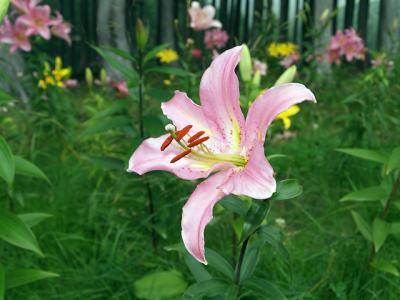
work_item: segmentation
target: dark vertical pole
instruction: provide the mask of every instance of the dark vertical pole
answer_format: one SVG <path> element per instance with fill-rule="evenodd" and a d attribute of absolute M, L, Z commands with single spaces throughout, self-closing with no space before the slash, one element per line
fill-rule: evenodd
<path fill-rule="evenodd" d="M 245 6 L 244 5 L 245 11 L 245 16 L 243 21 L 244 25 L 243 42 L 247 42 L 247 41 L 249 37 L 249 17 L 250 13 L 253 13 L 250 10 L 250 4 L 251 6 L 250 0 L 244 0 L 247 2 Z"/>
<path fill-rule="evenodd" d="M 297 42 L 298 32 L 298 18 L 295 18 L 294 22 L 295 22 L 294 24 L 294 28 L 293 41 Z M 296 0 L 295 13 L 296 17 L 299 11 L 299 0 Z"/>
<path fill-rule="evenodd" d="M 235 19 L 236 19 L 235 34 L 236 37 L 239 38 L 241 30 L 241 1 L 246 1 L 244 0 L 237 0 L 236 4 Z"/>
<path fill-rule="evenodd" d="M 360 0 L 359 6 L 358 25 L 358 32 L 361 37 L 365 40 L 367 39 L 368 19 L 369 7 L 369 0 Z"/>
<path fill-rule="evenodd" d="M 380 3 L 379 10 L 379 14 L 378 33 L 377 41 L 378 45 L 378 49 L 381 50 L 383 46 L 384 35 L 386 14 L 386 5 L 385 0 L 381 0 Z"/>
<path fill-rule="evenodd" d="M 355 3 L 355 0 L 348 0 L 346 1 L 345 14 L 345 20 L 344 29 L 349 28 L 353 26 L 353 19 Z"/>
<path fill-rule="evenodd" d="M 286 41 L 288 37 L 288 24 L 289 4 L 289 0 L 281 0 L 280 13 L 279 32 L 279 37 L 281 41 Z"/>
<path fill-rule="evenodd" d="M 302 51 L 305 52 L 312 42 L 313 43 L 312 37 L 310 36 L 309 32 L 312 28 L 314 23 L 314 16 L 315 8 L 314 1 L 316 0 L 304 0 L 304 6 L 303 8 L 305 12 L 305 19 L 303 23 L 302 30 Z"/>
<path fill-rule="evenodd" d="M 332 5 L 332 11 L 336 12 L 336 14 L 332 19 L 332 34 L 335 34 L 337 30 L 337 21 L 338 17 L 337 12 L 337 0 L 333 0 Z"/>

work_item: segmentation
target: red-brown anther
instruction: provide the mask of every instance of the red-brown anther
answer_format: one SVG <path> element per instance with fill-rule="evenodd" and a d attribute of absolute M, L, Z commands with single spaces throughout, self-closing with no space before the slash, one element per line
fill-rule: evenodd
<path fill-rule="evenodd" d="M 176 162 L 187 155 L 191 153 L 191 149 L 189 149 L 179 154 L 173 158 L 170 162 L 170 163 L 174 163 Z"/>
<path fill-rule="evenodd" d="M 160 149 L 162 151 L 163 151 L 172 143 L 173 139 L 173 137 L 172 136 L 168 136 L 161 146 Z"/>
<path fill-rule="evenodd" d="M 191 125 L 187 125 L 189 126 L 186 126 L 182 129 L 178 131 L 175 132 L 178 142 L 179 141 L 188 133 L 193 126 Z"/>
<path fill-rule="evenodd" d="M 205 137 L 198 139 L 193 142 L 190 143 L 186 146 L 189 147 L 191 148 L 196 146 L 208 140 L 210 138 L 208 137 Z"/>
<path fill-rule="evenodd" d="M 193 142 L 202 136 L 205 132 L 204 131 L 200 131 L 188 139 L 188 143 L 192 143 Z"/>

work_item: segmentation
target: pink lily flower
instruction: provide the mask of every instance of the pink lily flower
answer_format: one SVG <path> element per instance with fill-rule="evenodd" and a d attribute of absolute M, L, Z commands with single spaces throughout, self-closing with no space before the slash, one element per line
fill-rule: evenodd
<path fill-rule="evenodd" d="M 64 22 L 62 15 L 57 11 L 56 13 L 56 17 L 57 18 L 52 21 L 51 33 L 56 36 L 60 38 L 65 40 L 70 46 L 71 44 L 71 37 L 70 39 L 71 25 L 68 23 Z"/>
<path fill-rule="evenodd" d="M 263 76 L 267 74 L 267 68 L 268 68 L 267 64 L 257 59 L 255 59 L 253 63 L 253 74 L 254 74 L 258 71 L 261 73 L 259 74 Z"/>
<path fill-rule="evenodd" d="M 111 87 L 117 92 L 120 97 L 127 97 L 129 94 L 129 90 L 127 86 L 126 81 L 121 81 L 117 82 L 111 81 Z"/>
<path fill-rule="evenodd" d="M 28 27 L 28 34 L 30 35 L 34 34 L 38 34 L 47 40 L 50 39 L 50 35 L 51 35 L 50 31 L 49 26 L 51 26 L 53 21 L 50 18 L 50 14 L 51 10 L 49 5 L 42 6 L 38 6 L 30 10 L 28 14 L 21 16 L 17 19 Z"/>
<path fill-rule="evenodd" d="M 14 9 L 20 14 L 27 14 L 37 6 L 41 1 L 42 0 L 13 0 L 11 2 Z"/>
<path fill-rule="evenodd" d="M 4 18 L 4 22 L 0 28 L 0 42 L 6 43 L 11 45 L 10 52 L 13 53 L 17 50 L 20 49 L 27 52 L 31 51 L 31 45 L 29 39 L 29 35 L 27 29 L 28 28 L 17 19 L 16 24 L 12 25 L 7 16 Z"/>
<path fill-rule="evenodd" d="M 300 54 L 296 51 L 294 52 L 288 56 L 287 56 L 280 61 L 280 65 L 281 65 L 287 69 L 288 68 L 294 64 L 298 61 L 300 60 Z"/>
<path fill-rule="evenodd" d="M 206 48 L 211 49 L 215 49 L 213 48 L 219 49 L 224 48 L 226 44 L 229 39 L 229 36 L 227 32 L 223 30 L 217 29 L 213 29 L 205 32 L 204 39 L 204 43 Z"/>
<path fill-rule="evenodd" d="M 150 138 L 144 141 L 130 158 L 128 171 L 140 174 L 155 170 L 162 170 L 170 172 L 183 179 L 192 180 L 209 177 L 198 185 L 184 206 L 182 217 L 182 238 L 188 252 L 200 262 L 206 264 L 204 245 L 204 231 L 207 224 L 211 221 L 213 206 L 221 199 L 229 194 L 244 195 L 257 199 L 268 199 L 276 190 L 276 182 L 273 175 L 273 169 L 265 157 L 263 144 L 268 127 L 275 117 L 292 106 L 306 100 L 316 101 L 312 92 L 303 85 L 294 83 L 277 86 L 269 89 L 259 96 L 251 106 L 245 120 L 240 108 L 239 95 L 239 82 L 234 70 L 239 63 L 242 46 L 238 46 L 224 52 L 217 57 L 203 75 L 200 85 L 201 106 L 194 103 L 185 93 L 177 91 L 171 100 L 161 104 L 162 112 L 174 123 L 165 128 L 170 132 L 157 138 Z"/>
<path fill-rule="evenodd" d="M 194 29 L 199 31 L 207 29 L 213 27 L 221 28 L 222 26 L 221 22 L 213 19 L 215 15 L 215 8 L 211 5 L 207 5 L 202 8 L 201 7 L 198 1 L 192 1 L 191 6 L 188 10 L 191 20 L 190 26 Z"/>

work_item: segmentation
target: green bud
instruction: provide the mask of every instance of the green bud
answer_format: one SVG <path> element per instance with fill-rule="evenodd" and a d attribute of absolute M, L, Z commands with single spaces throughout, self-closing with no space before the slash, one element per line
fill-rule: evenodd
<path fill-rule="evenodd" d="M 149 32 L 148 31 L 145 27 L 141 19 L 137 19 L 136 26 L 135 25 L 136 40 L 137 46 L 140 50 L 144 50 L 145 47 L 147 43 L 148 39 Z"/>
<path fill-rule="evenodd" d="M 261 75 L 260 70 L 257 70 L 254 75 L 253 77 L 252 84 L 253 86 L 258 88 L 260 84 L 261 80 Z"/>
<path fill-rule="evenodd" d="M 88 88 L 92 88 L 93 84 L 93 74 L 90 68 L 88 66 L 85 70 L 85 77 L 86 83 L 88 87 Z"/>
<path fill-rule="evenodd" d="M 252 64 L 250 52 L 248 47 L 244 43 L 241 53 L 241 57 L 239 65 L 240 74 L 243 81 L 247 82 L 251 81 L 252 77 Z"/>
<path fill-rule="evenodd" d="M 329 16 L 330 12 L 330 10 L 329 9 L 325 9 L 322 13 L 320 17 L 320 21 L 323 22 L 327 20 Z"/>
<path fill-rule="evenodd" d="M 275 83 L 274 86 L 280 85 L 283 84 L 292 82 L 295 76 L 297 71 L 297 67 L 294 65 L 293 65 L 284 72 L 278 79 Z"/>
<path fill-rule="evenodd" d="M 100 71 L 100 81 L 102 85 L 106 85 L 107 83 L 107 73 L 105 69 L 103 67 Z"/>
<path fill-rule="evenodd" d="M 0 0 L 0 24 L 3 19 L 3 18 L 6 14 L 10 3 L 10 0 Z"/>

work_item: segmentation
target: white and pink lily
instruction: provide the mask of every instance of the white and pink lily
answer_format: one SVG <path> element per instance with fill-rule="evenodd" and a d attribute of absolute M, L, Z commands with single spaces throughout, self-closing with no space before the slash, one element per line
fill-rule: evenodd
<path fill-rule="evenodd" d="M 217 20 L 214 20 L 215 12 L 215 8 L 211 5 L 207 5 L 202 8 L 199 3 L 200 2 L 194 1 L 191 3 L 191 7 L 188 10 L 191 20 L 190 26 L 195 30 L 205 30 L 214 27 L 221 28 L 222 26 L 221 22 Z"/>
<path fill-rule="evenodd" d="M 161 104 L 162 111 L 174 124 L 166 127 L 169 133 L 157 138 L 150 138 L 144 141 L 130 158 L 128 171 L 140 174 L 155 170 L 163 170 L 173 173 L 183 179 L 192 180 L 209 177 L 198 185 L 183 208 L 182 221 L 182 239 L 189 253 L 200 262 L 206 264 L 204 241 L 204 231 L 206 226 L 212 219 L 213 206 L 221 199 L 229 194 L 244 195 L 257 199 L 268 199 L 276 190 L 276 182 L 273 175 L 273 169 L 265 157 L 264 150 L 264 143 L 268 126 L 278 115 L 294 105 L 306 100 L 316 101 L 313 93 L 303 85 L 294 83 L 277 86 L 269 89 L 259 96 L 251 105 L 246 120 L 240 108 L 239 97 L 239 82 L 234 69 L 239 63 L 242 46 L 237 46 L 222 53 L 213 61 L 202 77 L 200 85 L 200 94 L 201 106 L 194 103 L 185 93 L 177 91 L 171 100 Z"/>

